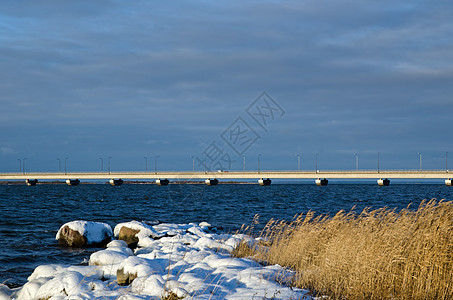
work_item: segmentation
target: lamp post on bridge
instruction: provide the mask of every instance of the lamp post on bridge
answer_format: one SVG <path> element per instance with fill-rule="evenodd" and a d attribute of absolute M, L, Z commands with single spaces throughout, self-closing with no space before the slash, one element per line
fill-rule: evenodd
<path fill-rule="evenodd" d="M 61 159 L 59 158 L 57 158 L 58 162 L 59 170 L 60 173 L 61 171 Z"/>
<path fill-rule="evenodd" d="M 16 159 L 18 160 L 20 164 L 19 165 L 19 173 L 23 172 L 22 171 L 22 160 L 20 159 Z"/>
<path fill-rule="evenodd" d="M 358 153 L 354 153 L 354 155 L 356 163 L 356 171 L 358 171 L 359 159 Z"/>
<path fill-rule="evenodd" d="M 204 154 L 204 170 L 205 174 L 207 174 L 206 163 L 206 154 Z"/>
<path fill-rule="evenodd" d="M 108 173 L 111 174 L 110 164 L 111 158 L 112 160 L 112 157 L 108 157 Z"/>
<path fill-rule="evenodd" d="M 241 156 L 243 157 L 243 170 L 245 173 L 246 167 L 246 159 L 245 155 Z"/>
<path fill-rule="evenodd" d="M 145 161 L 145 170 L 147 173 L 148 169 L 148 157 L 144 157 Z"/>
<path fill-rule="evenodd" d="M 262 154 L 258 154 L 258 174 L 260 174 L 260 158 Z"/>
<path fill-rule="evenodd" d="M 23 172 L 24 176 L 26 174 L 25 165 L 25 160 L 29 159 L 27 158 L 23 158 L 23 164 L 22 162 Z"/>
<path fill-rule="evenodd" d="M 65 163 L 64 167 L 65 171 L 65 176 L 67 173 L 67 163 L 68 157 L 65 157 Z"/>
<path fill-rule="evenodd" d="M 422 153 L 419 152 L 418 154 L 419 156 L 419 170 L 421 173 L 422 169 Z"/>
<path fill-rule="evenodd" d="M 377 170 L 379 174 L 380 172 L 380 152 L 378 152 L 377 155 Z"/>
<path fill-rule="evenodd" d="M 318 153 L 316 153 L 315 156 L 315 168 L 317 174 L 318 172 L 318 162 L 317 164 L 318 158 Z"/>
<path fill-rule="evenodd" d="M 446 157 L 445 155 L 446 159 L 446 173 L 448 173 L 448 151 L 446 151 Z"/>
<path fill-rule="evenodd" d="M 103 158 L 99 158 L 101 163 L 101 165 L 100 170 L 103 171 Z"/>
<path fill-rule="evenodd" d="M 155 156 L 155 174 L 157 174 L 157 158 L 161 157 L 159 156 Z"/>
<path fill-rule="evenodd" d="M 299 173 L 300 171 L 300 154 L 296 154 L 297 158 L 298 168 Z"/>

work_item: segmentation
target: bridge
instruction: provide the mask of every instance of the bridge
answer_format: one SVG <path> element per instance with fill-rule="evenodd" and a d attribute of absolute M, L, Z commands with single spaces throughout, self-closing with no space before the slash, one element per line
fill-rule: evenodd
<path fill-rule="evenodd" d="M 317 185 L 327 185 L 329 179 L 376 179 L 379 185 L 389 185 L 391 179 L 436 179 L 445 180 L 445 184 L 451 186 L 453 174 L 446 170 L 387 170 L 337 171 L 266 171 L 228 171 L 186 172 L 65 172 L 38 172 L 16 173 L 0 173 L 0 180 L 25 180 L 28 185 L 35 185 L 40 180 L 65 180 L 70 185 L 76 185 L 82 180 L 110 180 L 111 185 L 120 185 L 124 179 L 129 180 L 156 180 L 157 184 L 164 185 L 168 184 L 169 180 L 174 180 L 178 181 L 187 180 L 205 180 L 206 184 L 211 185 L 217 184 L 218 180 L 240 180 L 244 179 L 253 180 L 258 180 L 259 184 L 264 185 L 269 185 L 272 179 L 313 179 Z"/>

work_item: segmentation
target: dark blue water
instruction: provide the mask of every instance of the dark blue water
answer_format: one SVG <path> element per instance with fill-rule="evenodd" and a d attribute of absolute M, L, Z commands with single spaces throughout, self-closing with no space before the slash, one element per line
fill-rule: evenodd
<path fill-rule="evenodd" d="M 333 214 L 342 209 L 350 210 L 355 204 L 357 212 L 366 207 L 380 208 L 385 206 L 393 208 L 404 208 L 412 202 L 415 207 L 424 199 L 453 199 L 453 188 L 442 185 L 393 185 L 386 187 L 380 187 L 375 184 L 341 185 L 330 185 L 323 187 L 308 185 L 281 184 L 264 187 L 255 184 L 206 186 L 202 185 L 171 185 L 167 186 L 145 185 L 125 185 L 118 187 L 98 184 L 73 187 L 62 185 L 40 185 L 33 187 L 0 185 L 0 283 L 5 282 L 11 286 L 24 284 L 35 267 L 39 265 L 53 263 L 72 265 L 83 263 L 95 249 L 76 250 L 59 247 L 55 239 L 56 233 L 62 224 L 77 219 L 106 222 L 113 227 L 120 222 L 135 220 L 183 223 L 207 221 L 213 225 L 223 227 L 225 231 L 234 231 L 240 228 L 242 224 L 250 224 L 255 214 L 260 214 L 260 225 L 263 226 L 269 218 L 291 220 L 294 215 L 313 210 L 319 213 Z"/>

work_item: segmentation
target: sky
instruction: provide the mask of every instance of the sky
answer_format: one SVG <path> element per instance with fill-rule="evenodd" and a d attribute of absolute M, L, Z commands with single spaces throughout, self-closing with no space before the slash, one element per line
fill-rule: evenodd
<path fill-rule="evenodd" d="M 204 170 L 205 160 L 208 169 L 242 170 L 246 161 L 246 170 L 264 170 L 292 170 L 300 168 L 304 170 L 319 170 L 356 169 L 356 152 L 360 169 L 376 169 L 378 153 L 380 169 L 418 169 L 422 158 L 422 169 L 446 169 L 446 151 L 451 151 L 451 164 L 453 168 L 453 2 L 441 0 L 380 1 L 347 0 L 267 1 L 84 1 L 0 1 L 0 172 L 18 172 L 24 161 L 27 172 L 58 171 L 66 166 L 68 172 L 106 170 L 110 161 L 111 171 L 180 170 Z"/>

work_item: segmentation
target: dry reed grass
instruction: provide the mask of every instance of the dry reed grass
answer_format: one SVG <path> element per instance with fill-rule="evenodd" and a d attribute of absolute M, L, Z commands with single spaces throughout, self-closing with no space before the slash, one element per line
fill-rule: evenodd
<path fill-rule="evenodd" d="M 314 295 L 328 295 L 335 299 L 453 299 L 453 202 L 431 200 L 420 204 L 416 211 L 408 208 L 398 211 L 394 209 L 384 208 L 374 210 L 366 209 L 359 214 L 352 211 L 348 213 L 341 211 L 332 217 L 324 215 L 316 216 L 312 211 L 295 217 L 291 223 L 270 220 L 260 235 L 265 242 L 251 247 L 243 242 L 234 252 L 234 256 L 249 257 L 271 264 L 278 264 L 297 270 L 294 286 L 310 289 Z"/>

